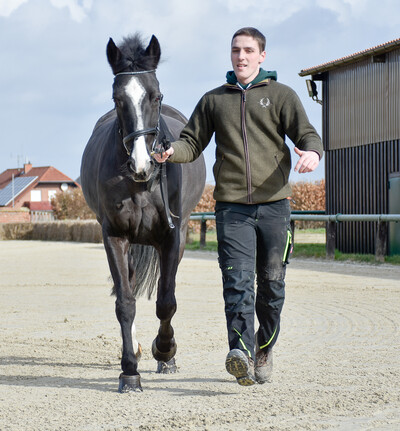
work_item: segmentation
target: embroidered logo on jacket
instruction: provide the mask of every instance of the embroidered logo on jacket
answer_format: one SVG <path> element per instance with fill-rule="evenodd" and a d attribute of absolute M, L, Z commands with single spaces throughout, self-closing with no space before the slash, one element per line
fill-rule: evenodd
<path fill-rule="evenodd" d="M 263 97 L 265 98 L 260 99 L 259 104 L 260 104 L 262 108 L 266 108 L 271 105 L 270 99 L 267 97 Z"/>

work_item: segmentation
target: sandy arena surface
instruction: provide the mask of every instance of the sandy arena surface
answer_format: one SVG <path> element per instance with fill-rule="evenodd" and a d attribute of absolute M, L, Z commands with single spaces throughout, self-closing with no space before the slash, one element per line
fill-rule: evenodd
<path fill-rule="evenodd" d="M 156 364 L 149 349 L 158 329 L 154 300 L 139 299 L 136 322 L 139 340 L 145 350 L 140 367 L 143 393 L 118 394 L 120 343 L 119 326 L 114 313 L 114 299 L 109 295 L 111 284 L 104 250 L 101 244 L 23 241 L 0 241 L 0 314 L 0 431 L 91 430 L 210 430 L 400 430 L 400 267 L 353 264 L 294 259 L 287 268 L 287 298 L 283 313 L 281 335 L 275 349 L 274 379 L 272 384 L 240 387 L 224 368 L 227 344 L 219 268 L 214 253 L 187 252 L 180 266 L 177 287 L 178 310 L 173 320 L 178 347 L 177 358 L 179 373 L 172 375 L 155 374 Z"/>

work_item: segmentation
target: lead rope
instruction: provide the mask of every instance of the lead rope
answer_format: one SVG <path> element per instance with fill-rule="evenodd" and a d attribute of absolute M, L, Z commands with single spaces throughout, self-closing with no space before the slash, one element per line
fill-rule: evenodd
<path fill-rule="evenodd" d="M 171 230 L 175 228 L 175 226 L 171 218 L 171 214 L 169 206 L 168 189 L 167 179 L 166 168 L 166 163 L 162 163 L 161 166 L 161 180 L 160 184 L 161 188 L 161 193 L 164 206 L 167 218 L 168 224 Z"/>
<path fill-rule="evenodd" d="M 166 162 L 161 164 L 161 179 L 160 183 L 161 189 L 161 193 L 164 206 L 169 227 L 174 230 L 175 226 L 172 220 L 171 213 L 169 206 L 168 188 L 167 177 L 167 169 Z M 169 133 L 167 125 L 163 117 L 160 112 L 159 120 L 160 130 L 162 130 L 164 135 L 161 140 L 159 136 L 159 144 L 161 148 L 161 151 L 168 149 L 163 147 L 163 143 L 167 148 L 169 143 L 173 140 L 173 136 Z"/>

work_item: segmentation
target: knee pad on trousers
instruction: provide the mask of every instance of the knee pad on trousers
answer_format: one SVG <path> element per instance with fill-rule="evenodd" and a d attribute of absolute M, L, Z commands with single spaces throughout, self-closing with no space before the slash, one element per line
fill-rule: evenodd
<path fill-rule="evenodd" d="M 254 272 L 245 270 L 233 270 L 228 267 L 222 272 L 223 276 L 223 292 L 225 303 L 225 310 L 229 312 L 244 312 L 242 313 L 254 312 L 254 300 L 255 296 L 254 291 Z"/>
<path fill-rule="evenodd" d="M 282 266 L 271 268 L 262 268 L 264 269 L 258 271 L 257 273 L 257 277 L 258 283 L 259 285 L 271 283 L 270 282 L 282 281 L 285 279 L 286 271 L 286 267 L 282 265 Z"/>
<path fill-rule="evenodd" d="M 285 298 L 285 284 L 284 280 L 285 274 L 285 267 L 280 267 L 282 268 L 277 268 L 265 270 L 262 274 L 258 273 L 257 278 L 257 303 L 261 305 L 268 306 L 273 308 L 277 307 L 280 308 Z"/>

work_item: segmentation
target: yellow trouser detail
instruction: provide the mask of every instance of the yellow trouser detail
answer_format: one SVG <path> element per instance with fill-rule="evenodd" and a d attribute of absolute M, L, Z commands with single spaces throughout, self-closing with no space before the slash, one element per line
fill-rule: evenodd
<path fill-rule="evenodd" d="M 249 350 L 247 348 L 241 337 L 241 335 L 239 331 L 234 328 L 233 328 L 235 332 L 239 335 L 239 340 L 242 346 L 247 352 L 250 358 L 251 358 L 251 354 Z"/>
<path fill-rule="evenodd" d="M 275 335 L 277 331 L 277 327 L 276 327 L 273 334 L 266 344 L 263 345 L 258 348 L 262 349 L 268 346 L 272 341 L 275 336 Z"/>
<path fill-rule="evenodd" d="M 283 262 L 285 262 L 287 260 L 290 249 L 289 249 L 292 242 L 292 234 L 290 230 L 287 231 L 287 236 L 285 248 L 283 258 Z"/>

